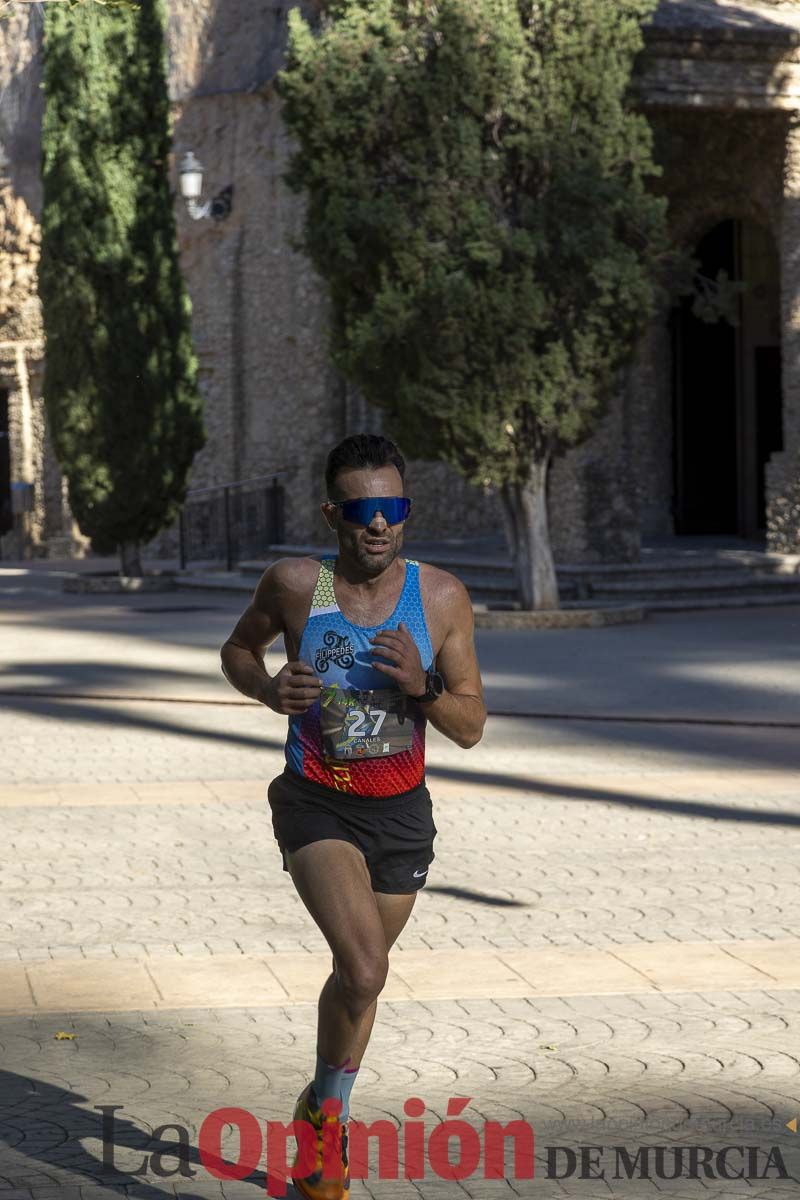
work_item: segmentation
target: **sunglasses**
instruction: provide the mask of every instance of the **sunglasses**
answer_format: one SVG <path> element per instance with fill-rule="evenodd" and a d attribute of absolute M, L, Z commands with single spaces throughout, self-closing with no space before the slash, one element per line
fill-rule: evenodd
<path fill-rule="evenodd" d="M 381 512 L 387 524 L 393 525 L 406 521 L 411 507 L 411 499 L 404 497 L 372 497 L 338 501 L 327 501 L 341 510 L 343 519 L 349 523 L 366 526 L 370 524 L 377 512 Z"/>

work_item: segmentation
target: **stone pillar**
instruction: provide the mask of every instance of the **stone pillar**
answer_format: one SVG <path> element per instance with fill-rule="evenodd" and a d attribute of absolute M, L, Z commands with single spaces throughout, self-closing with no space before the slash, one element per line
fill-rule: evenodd
<path fill-rule="evenodd" d="M 766 466 L 767 550 L 783 553 L 800 553 L 800 113 L 794 113 L 787 125 L 785 149 L 779 249 L 780 257 L 780 301 L 781 309 L 783 450 L 773 453 Z"/>
<path fill-rule="evenodd" d="M 674 535 L 673 494 L 673 459 L 674 437 L 672 406 L 672 361 L 668 306 L 658 310 L 641 338 L 628 372 L 629 453 L 627 459 L 627 468 L 635 481 L 642 540 Z"/>
<path fill-rule="evenodd" d="M 0 349 L 1 368 L 8 390 L 10 473 L 12 486 L 22 483 L 35 485 L 35 439 L 34 420 L 24 346 L 5 342 Z M 15 512 L 13 530 L 5 536 L 3 549 L 4 555 L 21 559 L 32 557 L 34 546 L 35 511 Z"/>
<path fill-rule="evenodd" d="M 632 386 L 624 370 L 606 411 L 587 440 L 554 461 L 551 467 L 548 489 L 548 504 L 553 552 L 558 563 L 624 562 L 638 561 L 640 550 L 640 502 L 637 477 L 632 466 Z"/>

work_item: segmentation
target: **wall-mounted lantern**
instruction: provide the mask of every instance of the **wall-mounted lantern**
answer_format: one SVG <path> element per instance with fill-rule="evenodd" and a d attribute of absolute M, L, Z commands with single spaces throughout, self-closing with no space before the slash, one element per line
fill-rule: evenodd
<path fill-rule="evenodd" d="M 232 208 L 233 185 L 229 185 L 223 189 L 211 200 L 201 203 L 203 176 L 203 167 L 192 151 L 188 151 L 182 158 L 179 171 L 180 175 L 180 190 L 185 202 L 188 213 L 195 221 L 210 217 L 217 221 L 227 218 Z"/>

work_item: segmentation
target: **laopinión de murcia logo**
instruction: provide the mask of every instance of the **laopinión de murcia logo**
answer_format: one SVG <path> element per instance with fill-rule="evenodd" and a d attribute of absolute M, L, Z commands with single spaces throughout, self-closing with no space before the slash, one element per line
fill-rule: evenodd
<path fill-rule="evenodd" d="M 421 1180 L 432 1175 L 444 1180 L 534 1178 L 535 1170 L 542 1178 L 560 1180 L 757 1180 L 790 1178 L 780 1147 L 740 1143 L 716 1146 L 668 1144 L 544 1145 L 535 1157 L 534 1127 L 525 1120 L 468 1122 L 463 1116 L 471 1098 L 453 1097 L 447 1102 L 447 1117 L 428 1132 L 422 1119 L 427 1108 L 420 1098 L 411 1097 L 404 1102 L 405 1121 L 348 1122 L 350 1177 L 384 1180 Z M 210 1112 L 202 1122 L 195 1151 L 188 1129 L 179 1124 L 162 1125 L 153 1131 L 150 1150 L 130 1175 L 194 1178 L 200 1173 L 193 1162 L 218 1180 L 241 1180 L 263 1171 L 267 1195 L 284 1196 L 291 1177 L 303 1178 L 317 1170 L 317 1132 L 308 1122 L 262 1120 L 242 1107 L 223 1107 Z M 104 1171 L 119 1171 L 115 1161 L 116 1117 L 122 1105 L 100 1105 Z M 332 1121 L 323 1131 L 323 1174 L 335 1178 L 341 1160 L 340 1127 Z M 235 1159 L 225 1157 L 223 1142 L 232 1140 L 239 1147 Z M 338 1114 L 341 1107 L 337 1100 L 325 1100 L 322 1111 Z"/>

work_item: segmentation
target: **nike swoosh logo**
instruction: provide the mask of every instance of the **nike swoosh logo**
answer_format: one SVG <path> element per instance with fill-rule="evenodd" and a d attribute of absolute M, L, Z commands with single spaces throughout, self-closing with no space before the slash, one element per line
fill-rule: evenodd
<path fill-rule="evenodd" d="M 421 872 L 417 871 L 414 872 L 413 875 L 414 878 L 418 878 L 423 876 L 427 874 L 428 870 L 426 867 L 426 870 Z"/>

